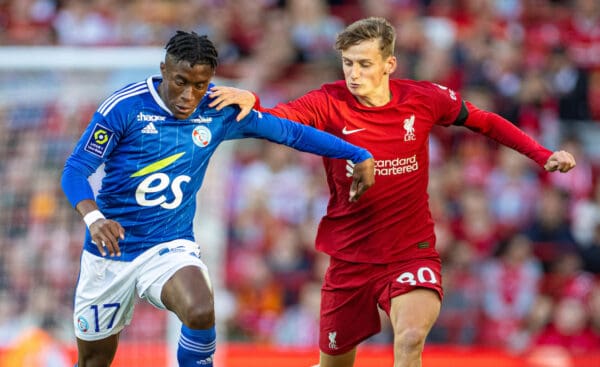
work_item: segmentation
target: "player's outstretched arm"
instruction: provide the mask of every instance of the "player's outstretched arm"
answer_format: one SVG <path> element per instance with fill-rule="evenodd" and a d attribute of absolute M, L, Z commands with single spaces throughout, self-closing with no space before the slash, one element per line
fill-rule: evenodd
<path fill-rule="evenodd" d="M 372 157 L 354 165 L 353 172 L 353 181 L 351 185 L 350 192 L 350 196 L 349 200 L 352 202 L 356 202 L 375 182 L 374 175 L 374 161 Z"/>
<path fill-rule="evenodd" d="M 238 122 L 248 115 L 256 103 L 256 96 L 249 91 L 232 87 L 220 86 L 211 87 L 211 92 L 210 97 L 214 100 L 208 105 L 219 110 L 230 105 L 237 105 L 240 107 L 240 111 L 236 117 Z"/>
<path fill-rule="evenodd" d="M 567 172 L 576 166 L 575 158 L 568 152 L 562 150 L 558 151 L 555 151 L 548 159 L 544 166 L 545 170 L 549 172 L 559 171 L 563 173 Z"/>

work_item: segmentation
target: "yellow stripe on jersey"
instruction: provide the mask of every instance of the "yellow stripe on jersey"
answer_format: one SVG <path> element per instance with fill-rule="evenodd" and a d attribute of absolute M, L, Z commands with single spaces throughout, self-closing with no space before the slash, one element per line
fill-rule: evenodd
<path fill-rule="evenodd" d="M 181 152 L 183 153 L 178 153 L 151 164 L 139 170 L 130 176 L 131 178 L 135 177 L 139 177 L 162 169 L 168 166 L 185 154 L 185 152 Z"/>

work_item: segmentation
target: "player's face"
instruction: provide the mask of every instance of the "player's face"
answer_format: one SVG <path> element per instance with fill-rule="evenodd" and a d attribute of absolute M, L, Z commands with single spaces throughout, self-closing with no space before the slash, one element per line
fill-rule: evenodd
<path fill-rule="evenodd" d="M 163 80 L 159 87 L 159 94 L 169 109 L 177 119 L 187 119 L 194 111 L 206 92 L 210 82 L 214 74 L 214 70 L 210 65 L 200 64 L 196 64 L 192 67 L 188 62 L 184 61 L 177 62 L 171 58 L 167 57 L 165 62 L 161 63 L 160 67 Z"/>
<path fill-rule="evenodd" d="M 379 48 L 379 40 L 368 40 L 352 46 L 345 50 L 343 50 L 341 54 L 346 84 L 350 92 L 362 103 L 366 105 L 377 105 L 377 102 L 383 100 L 387 102 L 389 99 L 389 74 L 393 72 L 396 65 L 394 56 L 384 58 Z"/>

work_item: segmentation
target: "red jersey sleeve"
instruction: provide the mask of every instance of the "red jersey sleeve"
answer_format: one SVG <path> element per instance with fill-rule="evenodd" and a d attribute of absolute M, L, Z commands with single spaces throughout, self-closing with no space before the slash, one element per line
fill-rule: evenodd
<path fill-rule="evenodd" d="M 427 106 L 432 110 L 430 112 L 434 121 L 439 125 L 448 126 L 454 123 L 459 115 L 462 107 L 462 99 L 459 93 L 445 86 L 430 82 L 422 82 L 427 86 L 428 90 L 427 96 L 428 100 Z"/>
<path fill-rule="evenodd" d="M 511 148 L 525 155 L 536 162 L 539 165 L 543 167 L 552 153 L 552 152 L 544 147 L 507 120 L 494 113 L 482 110 L 467 101 L 468 116 L 464 124 L 468 128 L 474 131 L 485 135 L 501 144 Z"/>
<path fill-rule="evenodd" d="M 270 109 L 260 109 L 263 111 L 268 112 L 276 116 L 281 117 L 320 129 L 322 130 L 322 122 L 328 119 L 326 108 L 326 103 L 327 97 L 326 93 L 321 90 L 314 90 L 296 99 L 286 103 L 280 103 Z"/>

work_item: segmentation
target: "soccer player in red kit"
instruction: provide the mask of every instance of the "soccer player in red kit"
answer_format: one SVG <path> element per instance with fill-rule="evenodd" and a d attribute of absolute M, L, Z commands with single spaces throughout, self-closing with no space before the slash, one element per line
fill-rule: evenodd
<path fill-rule="evenodd" d="M 397 68 L 394 54 L 395 30 L 384 18 L 366 18 L 351 24 L 337 36 L 336 49 L 340 50 L 345 80 L 324 85 L 291 102 L 274 106 L 269 112 L 328 132 L 371 151 L 375 159 L 375 183 L 359 202 L 350 203 L 347 199 L 352 167 L 348 162 L 325 158 L 324 163 L 331 196 L 326 213 L 319 226 L 316 241 L 317 249 L 330 255 L 330 262 L 322 288 L 320 331 L 320 367 L 348 367 L 354 364 L 357 344 L 380 331 L 379 307 L 388 313 L 394 330 L 394 366 L 421 366 L 421 357 L 426 337 L 439 314 L 443 295 L 440 258 L 435 248 L 434 225 L 428 204 L 429 134 L 434 125 L 460 125 L 480 133 L 529 157 L 548 171 L 567 172 L 576 165 L 573 156 L 565 151 L 550 152 L 508 121 L 493 113 L 481 110 L 462 99 L 458 92 L 432 82 L 392 79 L 388 76 Z M 220 108 L 233 103 L 241 105 L 241 115 L 258 105 L 256 96 L 250 92 L 234 88 L 218 87 L 213 89 L 213 106 Z"/>

